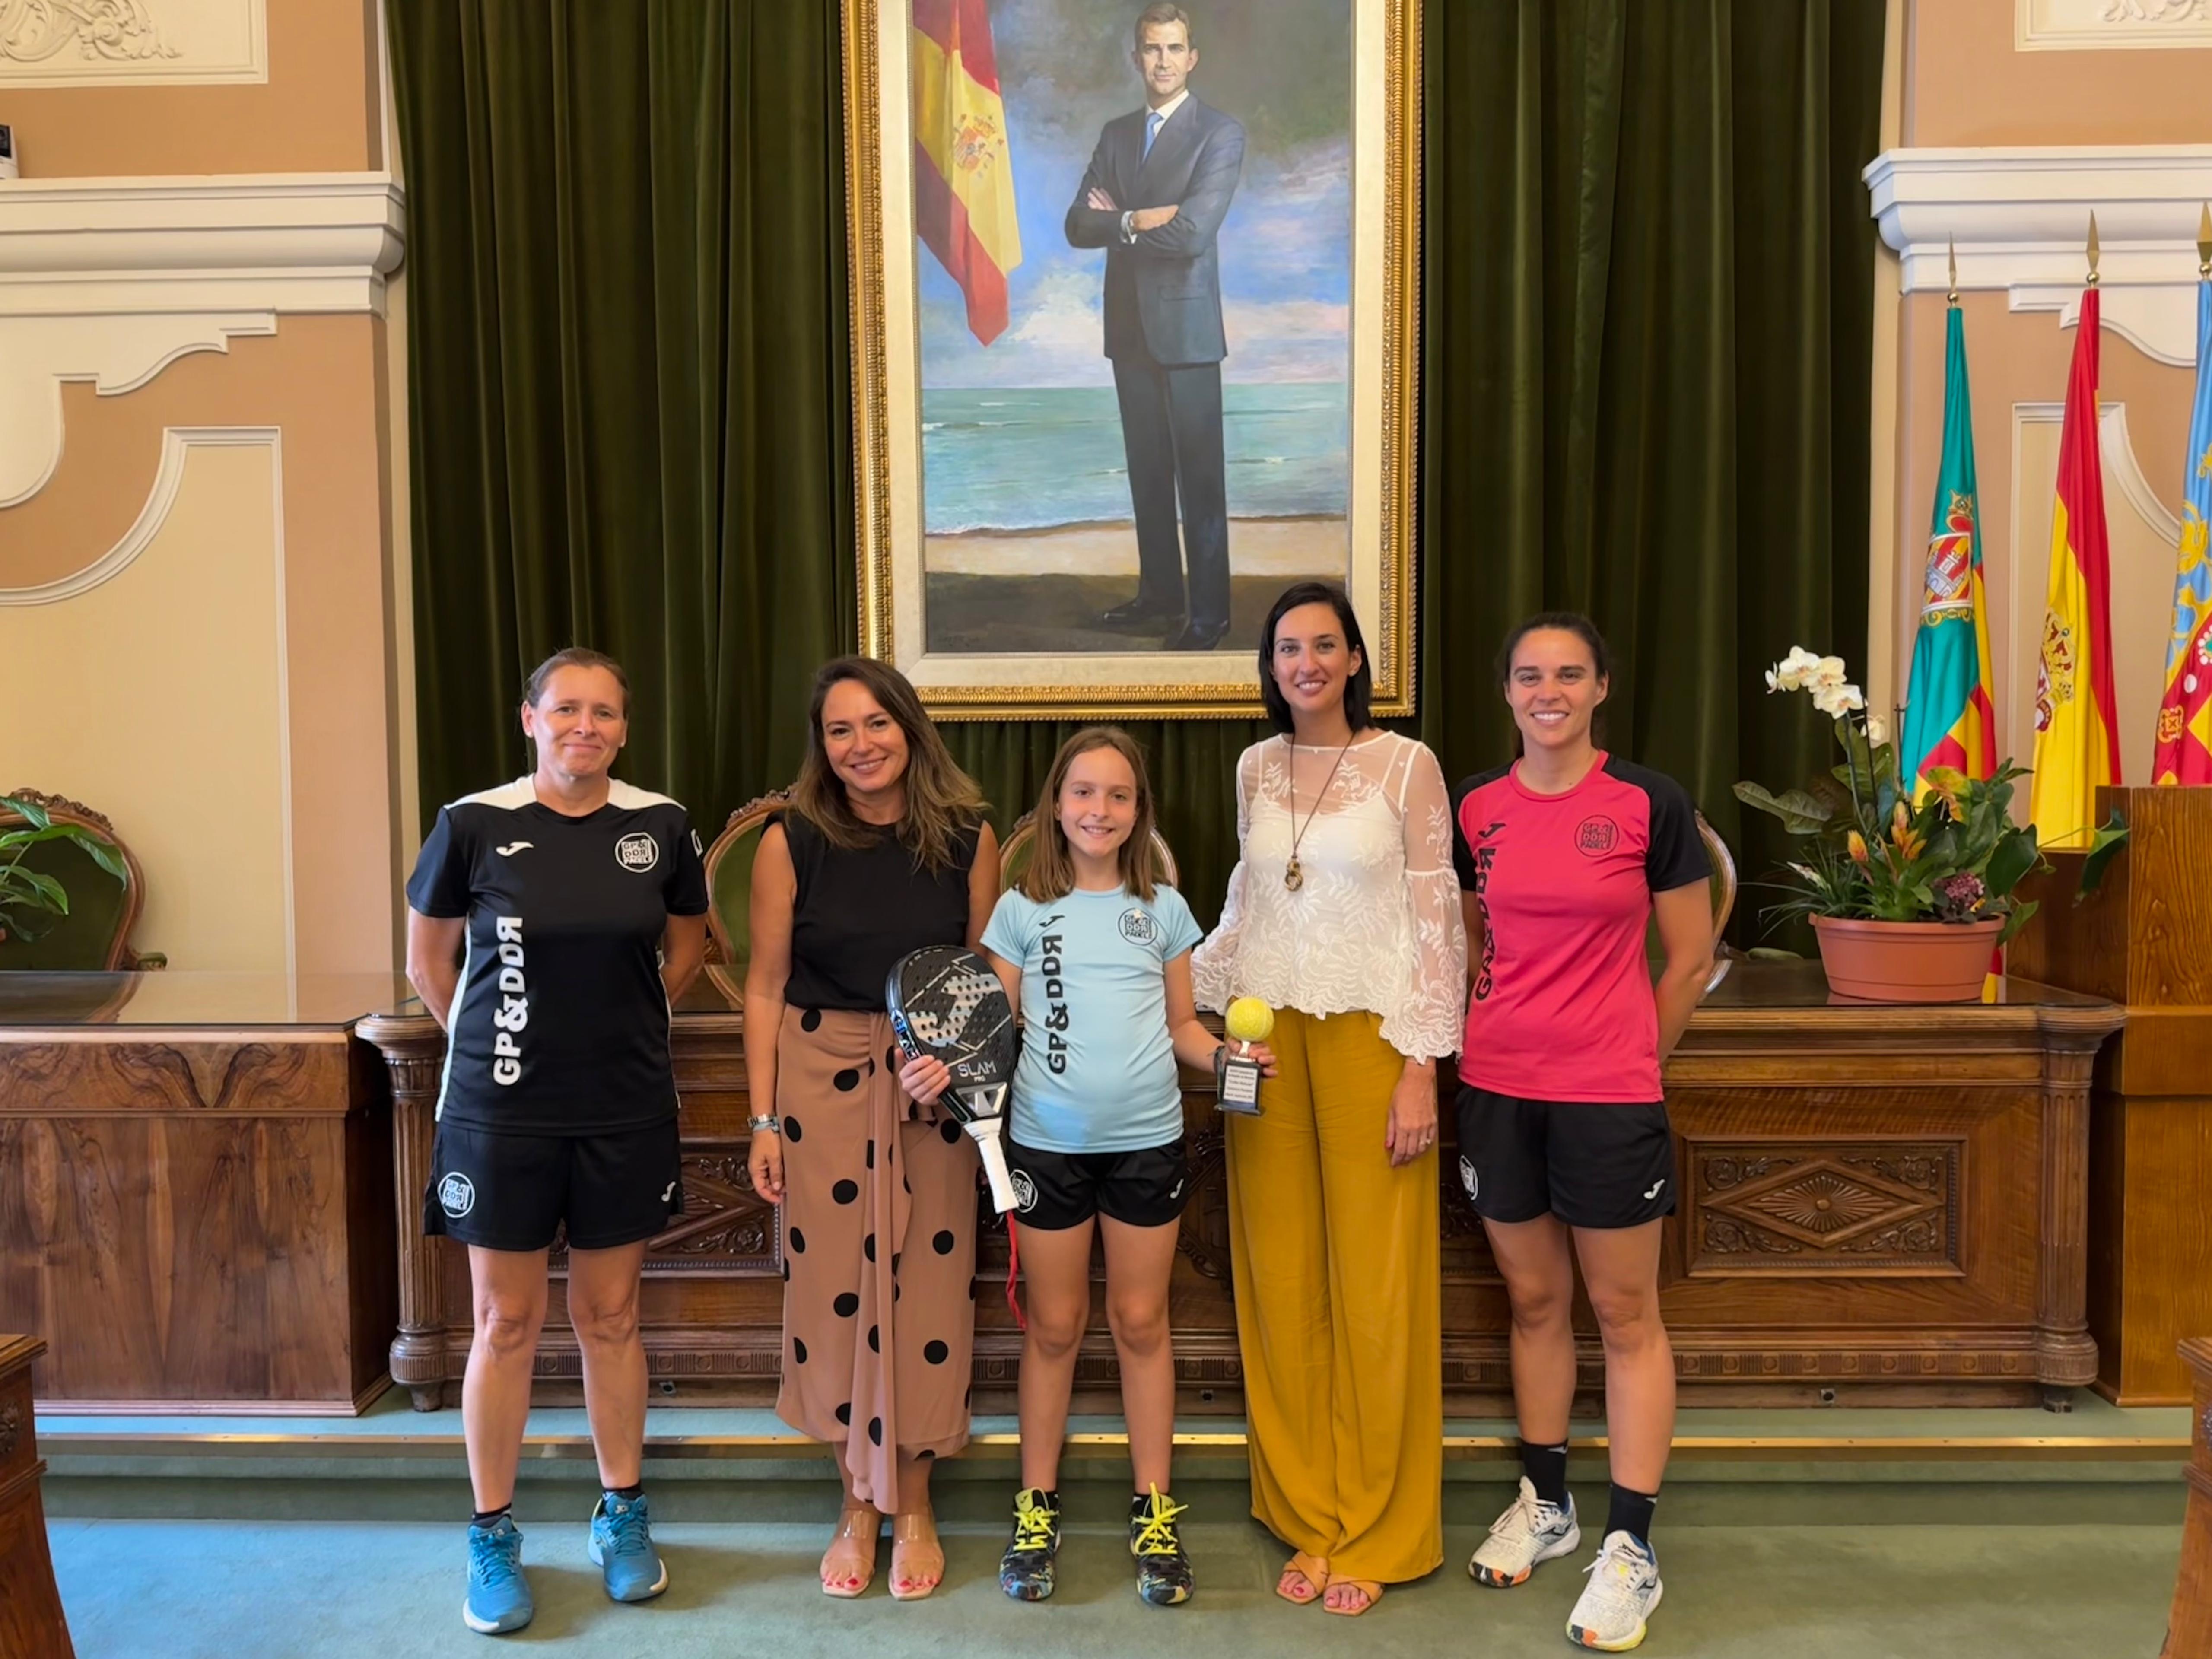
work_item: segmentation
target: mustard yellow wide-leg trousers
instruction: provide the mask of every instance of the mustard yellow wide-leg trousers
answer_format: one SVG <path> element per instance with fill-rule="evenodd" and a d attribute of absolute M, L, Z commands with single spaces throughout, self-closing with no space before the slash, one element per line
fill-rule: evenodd
<path fill-rule="evenodd" d="M 1249 1426 L 1253 1515 L 1288 1546 L 1328 1560 L 1332 1576 L 1392 1583 L 1421 1577 L 1442 1564 L 1442 1407 L 1438 1182 L 1436 1151 L 1394 1170 L 1384 1144 L 1390 1101 L 1404 1059 L 1380 1037 L 1381 1016 L 1357 1012 L 1321 1018 L 1284 1009 L 1270 1037 L 1279 1075 L 1261 1084 L 1260 1116 L 1224 1114 L 1234 1285 Z"/>

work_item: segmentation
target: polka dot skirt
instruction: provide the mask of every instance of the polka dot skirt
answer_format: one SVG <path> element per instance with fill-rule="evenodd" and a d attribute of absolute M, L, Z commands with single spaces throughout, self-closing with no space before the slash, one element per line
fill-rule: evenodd
<path fill-rule="evenodd" d="M 783 1421 L 814 1438 L 842 1444 L 855 1495 L 888 1511 L 896 1507 L 896 1455 L 951 1455 L 967 1443 L 973 1338 L 973 1280 L 978 1160 L 973 1141 L 932 1108 L 917 1107 L 899 1091 L 889 1024 L 885 1015 L 787 1008 L 777 1045 L 777 1108 L 784 1125 L 785 1353 L 777 1410 Z"/>

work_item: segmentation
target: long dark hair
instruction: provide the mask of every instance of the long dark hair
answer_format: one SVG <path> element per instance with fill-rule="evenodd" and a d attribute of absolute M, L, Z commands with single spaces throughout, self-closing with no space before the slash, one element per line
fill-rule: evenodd
<path fill-rule="evenodd" d="M 897 669 L 874 659 L 854 655 L 835 659 L 818 670 L 811 696 L 807 749 L 792 792 L 792 805 L 835 845 L 856 851 L 872 843 L 872 831 L 853 813 L 844 787 L 828 762 L 822 726 L 827 696 L 836 685 L 849 680 L 860 684 L 903 732 L 908 753 L 903 781 L 904 807 L 896 830 L 900 842 L 932 871 L 942 871 L 951 862 L 957 837 L 982 821 L 988 805 L 977 785 L 953 760 L 910 683 Z"/>
<path fill-rule="evenodd" d="M 1498 654 L 1494 669 L 1500 686 L 1510 684 L 1513 656 L 1523 638 L 1532 632 L 1554 630 L 1572 633 L 1586 645 L 1591 655 L 1595 677 L 1601 680 L 1610 680 L 1609 653 L 1603 637 L 1589 617 L 1576 611 L 1555 611 L 1539 613 L 1524 620 L 1508 634 Z"/>
<path fill-rule="evenodd" d="M 1373 678 L 1371 665 L 1354 610 L 1343 587 L 1334 583 L 1309 580 L 1294 584 L 1278 597 L 1267 617 L 1258 649 L 1258 666 L 1261 693 L 1270 720 L 1279 732 L 1288 733 L 1295 730 L 1291 710 L 1276 682 L 1273 665 L 1278 624 L 1289 611 L 1308 604 L 1328 604 L 1336 613 L 1347 647 L 1358 653 L 1361 665 L 1347 679 L 1342 704 L 1350 731 L 1356 734 L 1374 724 L 1370 714 Z"/>

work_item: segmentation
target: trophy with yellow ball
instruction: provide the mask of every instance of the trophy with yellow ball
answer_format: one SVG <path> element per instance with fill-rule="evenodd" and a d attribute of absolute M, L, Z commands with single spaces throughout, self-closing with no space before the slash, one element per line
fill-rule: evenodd
<path fill-rule="evenodd" d="M 1261 1074 L 1261 1064 L 1249 1058 L 1251 1043 L 1265 1041 L 1273 1030 L 1274 1012 L 1267 1003 L 1255 997 L 1240 997 L 1231 1001 L 1224 1013 L 1224 1031 L 1237 1044 L 1237 1052 L 1231 1053 L 1225 1044 L 1222 1053 L 1218 1081 L 1218 1104 L 1222 1110 L 1257 1115 L 1260 1111 L 1258 1092 Z"/>

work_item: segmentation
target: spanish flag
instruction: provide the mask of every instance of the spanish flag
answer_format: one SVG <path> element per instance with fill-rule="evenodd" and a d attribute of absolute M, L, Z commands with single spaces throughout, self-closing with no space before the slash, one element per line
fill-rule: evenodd
<path fill-rule="evenodd" d="M 2110 627 L 2110 572 L 2099 439 L 2098 387 L 2100 293 L 2093 285 L 2083 295 L 2062 428 L 2051 566 L 2036 692 L 2036 726 L 2030 812 L 2044 848 L 2087 847 L 2094 826 L 2094 792 L 2099 786 L 2120 783 Z"/>
<path fill-rule="evenodd" d="M 1917 799 L 1926 793 L 1928 773 L 1936 767 L 1949 768 L 1972 780 L 1993 777 L 1997 757 L 1987 601 L 1978 520 L 1978 493 L 1963 317 L 1954 299 L 1948 313 L 1942 450 L 1925 567 L 1923 605 L 1910 673 L 1900 757 Z"/>
<path fill-rule="evenodd" d="M 2208 547 L 2208 520 L 2212 520 L 2212 280 L 2200 280 L 2196 392 L 2185 471 L 2183 522 L 2174 594 L 2174 622 L 2169 645 L 2165 689 L 2158 716 L 2153 780 L 2158 785 L 2212 785 L 2212 547 Z"/>
<path fill-rule="evenodd" d="M 918 234 L 965 295 L 969 329 L 987 346 L 1004 331 L 1009 320 L 1006 276 L 1022 261 L 1006 122 L 999 81 L 987 0 L 913 0 L 911 94 L 915 143 L 915 197 Z"/>

